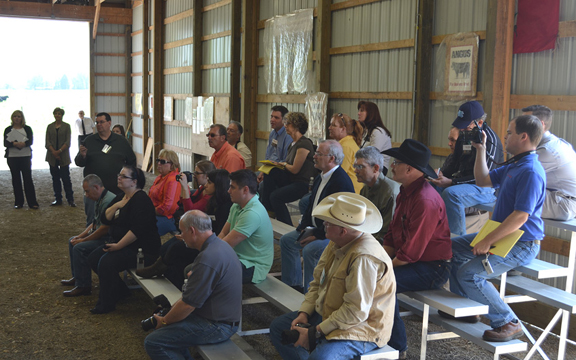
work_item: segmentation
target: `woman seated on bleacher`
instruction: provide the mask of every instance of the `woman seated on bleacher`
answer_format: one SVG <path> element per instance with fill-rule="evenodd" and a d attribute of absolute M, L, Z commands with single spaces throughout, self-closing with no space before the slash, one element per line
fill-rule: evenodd
<path fill-rule="evenodd" d="M 151 200 L 146 193 L 142 190 L 145 185 L 145 177 L 143 171 L 132 166 L 124 166 L 118 176 L 118 188 L 123 191 L 113 199 L 101 219 L 103 224 L 108 225 L 112 242 L 95 249 L 88 257 L 88 261 L 93 271 L 98 275 L 100 287 L 99 299 L 95 307 L 90 310 L 93 314 L 104 314 L 115 310 L 116 302 L 130 295 L 129 289 L 120 277 L 119 272 L 136 267 L 138 249 L 142 249 L 146 264 L 152 263 L 157 257 L 161 243 L 156 224 L 155 208 Z"/>
<path fill-rule="evenodd" d="M 160 250 L 160 256 L 153 265 L 136 271 L 136 275 L 146 278 L 163 275 L 179 288 L 183 286 L 185 267 L 193 262 L 199 252 L 194 249 L 187 248 L 182 240 L 176 237 L 174 237 L 163 244 Z M 204 193 L 210 197 L 206 207 L 206 212 L 212 219 L 212 228 L 215 235 L 221 231 L 227 220 L 232 204 L 228 190 L 230 186 L 230 182 L 229 173 L 223 169 L 219 169 L 208 172 L 207 179 L 204 189 Z M 185 206 L 184 211 L 192 210 Z"/>
<path fill-rule="evenodd" d="M 268 175 L 264 175 L 263 188 L 260 200 L 268 211 L 274 212 L 276 219 L 289 225 L 293 225 L 286 203 L 289 203 L 301 199 L 309 190 L 310 179 L 315 177 L 318 173 L 314 166 L 314 149 L 312 141 L 304 136 L 308 128 L 308 121 L 303 113 L 297 112 L 290 112 L 285 115 L 284 119 L 286 131 L 292 138 L 293 142 L 289 147 L 286 162 L 278 163 L 282 168 L 273 168 Z"/>
<path fill-rule="evenodd" d="M 193 174 L 193 178 L 197 187 L 196 191 L 192 194 L 190 194 L 190 190 L 188 186 L 188 182 L 185 174 L 181 173 L 178 181 L 179 181 L 182 187 L 180 200 L 184 209 L 184 212 L 191 210 L 195 210 L 206 211 L 206 206 L 211 196 L 204 191 L 208 179 L 207 174 L 216 169 L 213 163 L 208 160 L 199 160 L 196 164 Z"/>
<path fill-rule="evenodd" d="M 159 154 L 156 162 L 158 171 L 160 174 L 155 180 L 149 191 L 149 196 L 153 203 L 155 208 L 159 236 L 162 236 L 169 232 L 173 232 L 177 231 L 173 216 L 178 208 L 178 202 L 180 198 L 181 189 L 181 185 L 176 179 L 176 175 L 178 175 L 180 170 L 180 165 L 178 157 L 174 151 L 162 149 Z"/>
<path fill-rule="evenodd" d="M 351 178 L 354 187 L 355 193 L 359 194 L 359 193 L 363 186 L 363 183 L 358 182 L 353 165 L 355 158 L 355 154 L 358 150 L 362 140 L 363 128 L 359 122 L 351 118 L 345 114 L 339 113 L 332 116 L 329 128 L 329 134 L 331 138 L 338 141 L 342 146 L 344 154 L 344 159 L 341 166 Z"/>

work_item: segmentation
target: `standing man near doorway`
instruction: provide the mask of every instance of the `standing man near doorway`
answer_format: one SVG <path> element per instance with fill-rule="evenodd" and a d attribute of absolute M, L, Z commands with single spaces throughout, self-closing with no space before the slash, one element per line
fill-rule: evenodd
<path fill-rule="evenodd" d="M 120 191 L 117 185 L 117 175 L 125 165 L 136 165 L 136 157 L 129 143 L 123 136 L 116 134 L 111 131 L 111 117 L 108 113 L 102 112 L 97 114 L 96 119 L 96 129 L 97 133 L 85 139 L 84 144 L 80 145 L 79 151 L 75 159 L 75 164 L 80 167 L 84 167 L 84 176 L 91 174 L 95 174 L 99 176 L 103 183 L 105 188 L 117 195 Z M 94 215 L 94 210 L 95 202 L 87 197 L 84 197 L 85 212 L 87 217 L 87 226 L 92 223 Z"/>
<path fill-rule="evenodd" d="M 78 132 L 78 147 L 80 147 L 83 141 L 89 136 L 95 133 L 95 126 L 93 121 L 89 117 L 85 117 L 85 114 L 83 110 L 80 110 L 78 114 L 79 118 L 75 121 L 76 129 Z"/>

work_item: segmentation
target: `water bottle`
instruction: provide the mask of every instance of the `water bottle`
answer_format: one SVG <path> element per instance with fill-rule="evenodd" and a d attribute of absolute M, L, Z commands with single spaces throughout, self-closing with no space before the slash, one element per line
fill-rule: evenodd
<path fill-rule="evenodd" d="M 314 184 L 314 177 L 310 177 L 309 184 L 309 192 L 311 192 Z"/>
<path fill-rule="evenodd" d="M 187 285 L 188 281 L 188 279 L 186 279 L 185 278 L 184 283 L 182 287 L 182 292 L 184 293 L 186 290 Z"/>
<path fill-rule="evenodd" d="M 137 269 L 141 269 L 145 267 L 144 262 L 144 256 L 142 248 L 140 248 L 138 249 L 137 258 Z"/>

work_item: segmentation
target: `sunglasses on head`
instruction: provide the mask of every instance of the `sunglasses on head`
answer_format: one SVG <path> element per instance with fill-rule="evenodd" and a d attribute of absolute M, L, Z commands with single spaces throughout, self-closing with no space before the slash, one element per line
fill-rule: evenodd
<path fill-rule="evenodd" d="M 172 162 L 170 162 L 164 159 L 157 159 L 156 162 L 162 165 L 166 164 L 167 163 L 172 164 Z"/>

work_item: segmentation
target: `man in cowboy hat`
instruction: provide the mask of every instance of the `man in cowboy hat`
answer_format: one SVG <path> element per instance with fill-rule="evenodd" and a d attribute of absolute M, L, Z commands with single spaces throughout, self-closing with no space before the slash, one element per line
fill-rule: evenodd
<path fill-rule="evenodd" d="M 429 164 L 431 152 L 423 143 L 407 138 L 399 148 L 392 148 L 382 152 L 394 158 L 391 164 L 393 179 L 401 184 L 400 191 L 396 201 L 396 209 L 388 231 L 383 240 L 383 246 L 392 259 L 397 285 L 397 293 L 439 288 L 447 281 L 450 271 L 450 260 L 452 256 L 450 234 L 444 202 L 436 190 L 428 183 L 427 178 L 437 178 L 436 174 Z M 404 355 L 407 348 L 407 340 L 404 324 L 400 316 L 398 306 L 396 305 L 393 330 L 389 345 L 398 350 Z"/>
<path fill-rule="evenodd" d="M 271 341 L 283 359 L 305 359 L 309 357 L 318 359 L 351 358 L 385 345 L 390 337 L 390 324 L 394 311 L 395 282 L 391 259 L 371 234 L 377 232 L 382 227 L 382 219 L 379 210 L 369 200 L 355 193 L 341 192 L 327 196 L 314 209 L 312 215 L 324 221 L 327 237 L 331 240 L 322 255 L 314 272 L 314 278 L 299 311 L 286 314 L 275 319 L 270 326 Z M 282 341 L 282 333 L 289 329 L 296 330 L 299 334 L 298 340 L 292 345 Z"/>
<path fill-rule="evenodd" d="M 506 151 L 514 156 L 497 170 L 489 171 L 484 160 L 485 135 L 481 143 L 473 144 L 477 148 L 476 163 L 474 171 L 476 182 L 479 186 L 499 188 L 499 195 L 495 205 L 492 220 L 500 222 L 500 225 L 472 248 L 470 244 L 477 234 L 469 234 L 452 239 L 453 261 L 450 279 L 451 291 L 489 306 L 488 318 L 493 329 L 484 331 L 483 339 L 487 341 L 504 342 L 521 337 L 523 333 L 522 327 L 513 311 L 500 297 L 499 292 L 488 280 L 517 267 L 530 263 L 539 253 L 541 240 L 544 236 L 544 225 L 541 215 L 546 193 L 546 175 L 536 153 L 536 149 L 544 132 L 541 121 L 533 115 L 522 115 L 512 120 L 509 125 L 505 139 Z M 525 231 L 505 258 L 489 253 L 492 245 L 518 229 Z M 439 315 L 446 317 L 447 313 Z"/>
<path fill-rule="evenodd" d="M 459 235 L 466 235 L 466 209 L 477 204 L 495 202 L 494 189 L 481 187 L 476 185 L 473 172 L 476 156 L 476 150 L 469 141 L 465 143 L 462 136 L 457 137 L 454 153 L 450 166 L 444 166 L 438 177 L 430 181 L 441 190 L 441 196 L 445 203 L 448 221 L 451 233 Z M 500 139 L 485 121 L 487 116 L 479 102 L 475 101 L 470 101 L 461 105 L 452 126 L 462 131 L 470 131 L 478 129 L 485 133 L 488 140 L 485 149 L 486 155 L 485 159 L 487 166 L 490 170 L 497 168 L 499 163 L 504 162 L 503 149 Z"/>

